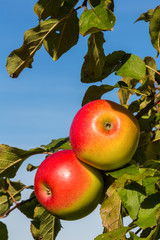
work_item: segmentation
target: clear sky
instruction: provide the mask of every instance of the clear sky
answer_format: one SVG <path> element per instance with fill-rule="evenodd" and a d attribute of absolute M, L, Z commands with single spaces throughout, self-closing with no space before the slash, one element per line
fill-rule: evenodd
<path fill-rule="evenodd" d="M 75 114 L 81 106 L 81 102 L 84 94 L 89 85 L 80 82 L 80 74 L 83 58 L 87 51 L 87 38 L 80 36 L 78 44 L 60 58 L 56 63 L 52 59 L 42 47 L 35 55 L 32 69 L 25 69 L 17 79 L 10 78 L 5 67 L 7 57 L 13 49 L 19 48 L 22 45 L 24 32 L 38 24 L 38 19 L 33 11 L 33 7 L 36 1 L 24 1 L 20 0 L 12 1 L 1 0 L 1 9 L 0 20 L 1 24 L 0 53 L 0 100 L 1 104 L 0 131 L 0 143 L 6 144 L 24 149 L 28 149 L 47 144 L 53 139 L 68 136 L 70 125 Z M 104 46 L 106 55 L 117 50 L 122 50 L 137 55 L 142 58 L 146 56 L 156 57 L 156 50 L 152 47 L 149 36 L 148 24 L 142 21 L 135 24 L 134 23 L 141 13 L 157 6 L 160 2 L 156 0 L 136 0 L 132 1 L 124 0 L 119 1 L 115 0 L 115 13 L 117 20 L 113 32 L 106 32 L 105 37 L 106 41 Z M 58 235 L 57 240 L 92 240 L 103 231 L 98 207 L 94 212 L 87 217 L 78 221 L 70 222 L 62 221 L 63 230 Z M 30 221 L 17 210 L 11 213 L 4 221 L 8 226 L 10 240 L 29 240 L 33 239 L 30 232 Z M 30 163 L 37 165 L 43 160 L 44 156 L 38 155 L 28 159 L 23 165 L 14 181 L 20 180 L 30 186 L 33 182 L 35 172 L 31 173 L 26 172 L 26 166 Z M 102 82 L 113 85 L 118 78 L 113 75 Z M 117 96 L 110 93 L 103 97 L 118 102 Z M 159 69 L 159 58 L 157 64 Z M 27 193 L 22 196 L 25 198 Z"/>

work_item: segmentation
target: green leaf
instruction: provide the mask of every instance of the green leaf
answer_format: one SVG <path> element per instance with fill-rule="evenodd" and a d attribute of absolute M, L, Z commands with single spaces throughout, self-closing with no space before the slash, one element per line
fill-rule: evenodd
<path fill-rule="evenodd" d="M 123 88 L 120 88 L 118 92 L 118 95 L 121 105 L 128 105 L 129 97 L 130 99 L 131 94 L 133 94 L 133 92 L 131 92 L 131 90 L 132 88 L 134 92 L 134 89 L 137 83 L 137 80 L 127 77 L 124 78 L 122 78 L 121 81 L 122 81 L 127 84 L 127 85 L 129 89 L 125 88 L 127 89 Z"/>
<path fill-rule="evenodd" d="M 40 166 L 35 166 L 31 164 L 28 164 L 27 167 L 27 171 L 31 172 L 32 171 L 33 171 L 39 167 Z"/>
<path fill-rule="evenodd" d="M 36 52 L 40 49 L 43 43 L 48 53 L 52 56 L 54 60 L 57 60 L 64 52 L 68 51 L 71 47 L 77 43 L 79 30 L 78 24 L 78 20 L 75 12 L 71 13 L 60 20 L 54 19 L 50 19 L 43 21 L 37 26 L 25 32 L 23 45 L 18 49 L 11 52 L 7 59 L 7 69 L 10 76 L 14 78 L 18 77 L 21 72 L 27 67 L 31 68 L 31 65 L 33 61 L 33 57 Z"/>
<path fill-rule="evenodd" d="M 158 71 L 157 70 L 157 65 L 155 61 L 152 57 L 147 56 L 147 57 L 144 58 L 144 61 L 147 66 L 146 71 L 147 75 L 148 75 L 150 80 L 154 80 L 155 78 L 155 71 L 154 70 Z"/>
<path fill-rule="evenodd" d="M 56 237 L 61 228 L 61 226 L 60 222 L 56 217 L 52 215 L 46 210 L 41 206 L 40 205 L 35 208 L 35 210 L 34 217 L 32 222 L 31 223 L 31 231 L 34 239 L 39 240 L 37 239 L 50 240 L 54 240 Z"/>
<path fill-rule="evenodd" d="M 80 33 L 84 36 L 88 34 L 94 33 L 98 32 L 102 30 L 103 31 L 112 30 L 115 23 L 116 19 L 112 11 L 108 9 L 106 9 L 105 4 L 102 0 L 101 4 L 100 4 L 94 8 L 90 9 L 91 10 L 86 10 L 81 14 L 79 22 L 80 29 Z"/>
<path fill-rule="evenodd" d="M 105 0 L 105 6 L 113 12 L 114 10 L 114 1 L 112 0 Z M 94 7 L 95 7 L 100 4 L 101 0 L 95 0 L 97 1 L 93 0 L 90 0 L 91 5 Z"/>
<path fill-rule="evenodd" d="M 30 197 L 31 199 L 31 201 L 28 201 L 23 204 L 22 204 L 17 208 L 28 218 L 29 218 L 33 219 L 34 217 L 34 211 L 38 204 L 39 204 L 36 198 L 36 197 L 32 199 L 32 197 L 34 193 L 32 193 Z"/>
<path fill-rule="evenodd" d="M 136 92 L 134 93 L 141 94 L 141 92 L 139 90 L 135 89 L 130 89 L 130 88 L 124 81 L 120 81 L 118 82 L 113 86 L 109 85 L 106 85 L 108 84 L 98 86 L 94 85 L 90 86 L 87 90 L 85 94 L 82 102 L 82 106 L 89 102 L 94 100 L 99 99 L 103 96 L 102 95 L 108 92 L 114 90 L 112 89 L 118 88 L 127 89 L 129 91 Z"/>
<path fill-rule="evenodd" d="M 72 14 L 68 14 L 68 16 L 64 18 L 64 20 L 59 22 L 59 23 L 55 29 L 48 34 L 47 35 L 44 40 L 43 43 L 46 50 L 50 55 L 53 59 L 55 61 L 59 58 L 66 52 L 71 49 L 74 45 L 76 45 L 78 40 L 79 34 L 79 24 L 78 26 L 79 21 L 77 17 L 77 14 L 75 10 Z"/>
<path fill-rule="evenodd" d="M 142 183 L 145 188 L 146 195 L 148 196 L 154 194 L 158 191 L 156 188 L 156 184 L 160 177 L 156 176 L 157 177 L 146 177 L 143 181 L 143 183 Z"/>
<path fill-rule="evenodd" d="M 124 174 L 132 177 L 133 176 L 139 174 L 139 168 L 133 164 L 131 165 L 127 165 L 124 167 L 120 169 L 114 171 L 108 172 L 108 175 L 110 175 L 115 178 L 119 178 L 123 176 Z"/>
<path fill-rule="evenodd" d="M 96 237 L 94 240 L 122 240 L 125 235 L 130 229 L 129 227 L 120 227 L 122 228 L 118 228 L 111 231 L 107 233 L 102 234 Z"/>
<path fill-rule="evenodd" d="M 114 89 L 116 87 L 109 85 L 103 85 L 99 86 L 93 85 L 94 86 L 90 86 L 87 90 L 85 94 L 82 102 L 82 106 L 91 101 L 99 99 L 103 96 L 102 95 Z"/>
<path fill-rule="evenodd" d="M 130 240 L 142 240 L 142 238 L 138 237 L 134 232 L 130 232 Z"/>
<path fill-rule="evenodd" d="M 145 193 L 143 189 L 138 183 L 134 182 L 128 185 L 123 189 L 119 188 L 118 191 L 119 194 L 123 205 L 128 212 L 130 217 L 134 220 L 136 219 L 139 212 L 141 202 L 143 201 L 146 196 L 145 197 Z"/>
<path fill-rule="evenodd" d="M 153 15 L 154 9 L 151 9 L 146 12 L 141 14 L 140 16 L 135 22 L 143 20 L 146 22 L 149 22 L 151 19 Z"/>
<path fill-rule="evenodd" d="M 8 180 L 10 179 L 5 179 L 1 178 L 0 181 L 0 216 L 1 216 L 7 212 L 10 208 L 11 205 L 12 207 L 13 202 L 13 198 L 17 201 L 19 201 L 21 198 L 21 191 L 23 191 L 26 187 L 25 185 L 20 182 L 13 182 Z"/>
<path fill-rule="evenodd" d="M 148 227 L 152 227 L 156 225 L 157 224 L 156 219 L 156 212 L 160 206 L 160 200 L 159 202 L 160 196 L 160 192 L 153 194 L 148 197 L 142 202 L 141 207 L 139 212 L 137 221 L 135 223 L 140 227 L 143 229 L 144 229 Z"/>
<path fill-rule="evenodd" d="M 3 240 L 8 240 L 8 231 L 6 225 L 4 223 L 0 222 L 0 239 Z"/>
<path fill-rule="evenodd" d="M 105 227 L 106 231 L 107 232 L 112 230 L 116 228 L 118 228 L 122 226 L 121 217 L 121 200 L 119 195 L 116 189 L 115 190 L 112 184 L 108 189 L 106 193 L 106 197 L 101 206 L 100 211 L 101 216 L 103 225 Z"/>
<path fill-rule="evenodd" d="M 54 152 L 60 149 L 71 149 L 71 145 L 69 139 L 69 137 L 65 137 L 67 138 L 60 138 L 56 140 L 52 140 L 52 142 L 50 144 L 46 145 L 42 145 L 42 147 L 48 151 L 50 151 Z"/>
<path fill-rule="evenodd" d="M 55 17 L 57 13 L 60 8 L 63 1 L 61 0 L 58 1 L 54 0 L 39 0 L 34 6 L 34 11 L 38 16 L 40 21 L 42 19 L 44 20 L 50 16 Z"/>
<path fill-rule="evenodd" d="M 132 54 L 126 54 L 125 58 L 122 63 L 121 66 L 116 73 L 116 75 L 124 77 L 130 77 L 135 79 L 140 80 L 144 78 L 146 74 L 146 69 L 145 64 L 143 60 L 137 56 Z"/>
<path fill-rule="evenodd" d="M 102 79 L 106 78 L 108 76 L 114 72 L 118 70 L 121 65 L 122 62 L 126 55 L 127 54 L 123 51 L 114 51 L 114 52 L 106 56 L 105 61 L 105 62 L 102 75 Z"/>
<path fill-rule="evenodd" d="M 35 154 L 39 154 L 44 152 L 45 150 L 41 148 L 37 148 L 28 150 L 23 150 L 18 148 L 7 146 L 9 145 L 0 144 L 0 177 L 6 176 L 5 177 L 11 178 L 15 177 L 17 171 L 23 162 L 29 157 Z"/>
<path fill-rule="evenodd" d="M 84 58 L 85 60 L 82 66 L 81 73 L 81 81 L 85 83 L 89 83 L 94 82 L 101 81 L 102 71 L 103 73 L 103 68 L 105 61 L 105 57 L 104 53 L 103 44 L 105 42 L 102 31 L 97 33 L 91 34 L 88 40 L 88 51 L 85 57 Z"/>
<path fill-rule="evenodd" d="M 160 6 L 159 6 L 154 10 L 153 15 L 150 21 L 149 27 L 149 31 L 151 40 L 153 46 L 157 51 L 157 55 L 159 55 L 160 51 L 160 16 L 159 18 L 160 14 Z"/>
<path fill-rule="evenodd" d="M 44 20 L 48 18 L 49 17 L 56 18 L 60 16 L 58 15 L 65 16 L 66 13 L 70 12 L 71 9 L 77 4 L 78 0 L 44 0 L 39 0 L 34 6 L 34 12 L 38 15 L 39 19 L 40 20 Z"/>

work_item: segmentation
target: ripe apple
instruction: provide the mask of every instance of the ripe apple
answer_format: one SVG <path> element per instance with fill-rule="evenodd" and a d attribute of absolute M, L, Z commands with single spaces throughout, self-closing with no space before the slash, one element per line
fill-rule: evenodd
<path fill-rule="evenodd" d="M 38 200 L 44 208 L 54 215 L 62 219 L 67 220 L 75 220 L 84 217 L 93 211 L 97 206 L 101 199 L 103 191 L 103 179 L 102 175 L 100 171 L 78 160 L 72 150 L 61 150 L 61 151 L 54 153 L 46 158 L 41 164 L 38 169 L 35 176 L 34 187 L 36 196 Z"/>
<path fill-rule="evenodd" d="M 114 102 L 105 100 L 95 100 L 85 105 L 79 110 L 75 116 L 71 125 L 70 132 L 70 140 L 72 149 L 78 158 L 83 161 L 99 169 L 104 170 L 113 170 L 119 168 L 123 166 L 130 161 L 134 154 L 136 150 L 139 140 L 140 132 L 139 125 L 137 120 L 132 114 L 129 110 L 118 104 Z"/>

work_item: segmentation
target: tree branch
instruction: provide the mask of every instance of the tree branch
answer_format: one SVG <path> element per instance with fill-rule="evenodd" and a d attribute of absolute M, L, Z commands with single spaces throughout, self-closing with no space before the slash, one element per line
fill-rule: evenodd
<path fill-rule="evenodd" d="M 9 209 L 6 213 L 3 214 L 5 215 L 0 216 L 0 219 L 3 218 L 7 217 L 11 212 L 20 206 L 28 202 L 32 202 L 31 201 L 36 198 L 36 196 L 32 196 L 32 197 L 26 200 L 22 200 L 21 202 L 17 203 L 16 204 L 13 208 Z"/>

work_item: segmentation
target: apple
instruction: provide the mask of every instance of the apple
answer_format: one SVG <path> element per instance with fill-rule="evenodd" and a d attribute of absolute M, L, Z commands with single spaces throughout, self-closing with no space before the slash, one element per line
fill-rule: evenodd
<path fill-rule="evenodd" d="M 48 156 L 40 165 L 36 173 L 34 183 L 35 194 L 37 198 L 41 205 L 51 213 L 61 219 L 68 220 L 74 220 L 79 219 L 86 216 L 94 210 L 97 206 L 102 198 L 104 182 L 103 181 L 103 177 L 100 171 L 78 160 L 72 150 L 62 150 Z"/>
<path fill-rule="evenodd" d="M 79 110 L 75 116 L 71 125 L 70 132 L 70 141 L 72 149 L 78 158 L 83 161 L 99 169 L 104 170 L 113 170 L 121 167 L 128 163 L 132 158 L 136 150 L 139 141 L 140 131 L 139 125 L 137 120 L 131 112 L 127 109 L 121 105 L 112 101 L 102 100 L 95 100 L 86 104 Z"/>

